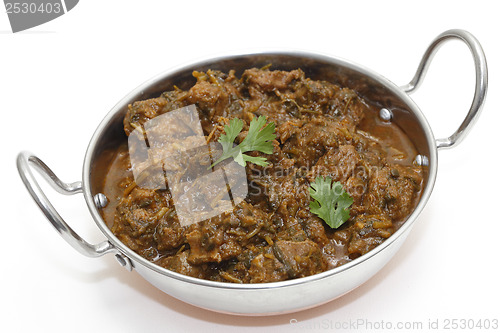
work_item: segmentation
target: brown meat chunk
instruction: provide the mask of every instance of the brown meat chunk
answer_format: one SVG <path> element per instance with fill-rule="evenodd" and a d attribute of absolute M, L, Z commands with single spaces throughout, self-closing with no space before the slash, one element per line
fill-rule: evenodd
<path fill-rule="evenodd" d="M 338 90 L 336 94 L 332 100 L 330 100 L 330 110 L 333 110 L 333 115 L 338 117 L 349 122 L 353 125 L 358 125 L 365 116 L 366 105 L 357 95 L 352 89 L 343 88 Z"/>
<path fill-rule="evenodd" d="M 155 231 L 154 235 L 154 239 L 157 245 L 159 251 L 171 250 L 179 247 L 186 242 L 185 232 L 187 228 L 181 227 L 179 223 L 172 223 L 172 219 L 166 220 L 168 221 L 163 221 L 157 225 Z"/>
<path fill-rule="evenodd" d="M 273 246 L 273 251 L 278 260 L 283 263 L 288 274 L 292 278 L 302 277 L 312 275 L 323 271 L 327 268 L 327 264 L 322 255 L 320 247 L 315 243 L 310 240 L 300 241 L 302 242 L 288 241 L 283 241 L 279 240 Z"/>
<path fill-rule="evenodd" d="M 296 130 L 294 134 L 284 143 L 282 148 L 283 152 L 287 154 L 293 159 L 298 167 L 307 169 L 311 168 L 326 151 L 333 148 L 338 147 L 339 143 L 347 141 L 352 137 L 347 131 L 340 131 L 334 121 L 326 118 L 320 119 L 313 119 Z"/>
<path fill-rule="evenodd" d="M 160 112 L 167 104 L 167 100 L 161 96 L 160 98 L 148 99 L 149 100 L 135 102 L 131 105 L 128 106 L 128 110 L 126 115 L 124 119 L 124 128 L 127 135 L 129 135 L 134 129 L 143 125 L 147 121 L 153 118 L 160 113 Z"/>
<path fill-rule="evenodd" d="M 127 136 L 135 129 L 142 127 L 147 121 L 157 116 L 180 108 L 186 106 L 185 98 L 187 94 L 186 92 L 178 91 L 171 91 L 163 93 L 160 97 L 142 101 L 138 101 L 128 106 L 128 110 L 124 118 L 124 130 Z"/>
<path fill-rule="evenodd" d="M 202 263 L 215 262 L 220 263 L 221 261 L 231 259 L 241 253 L 242 249 L 240 245 L 226 233 L 225 234 L 224 229 L 220 224 L 209 221 L 205 221 L 194 226 L 194 230 L 187 234 L 186 237 L 190 247 L 190 254 L 188 258 L 189 262 L 197 265 Z"/>
<path fill-rule="evenodd" d="M 226 117 L 228 115 L 223 111 L 227 105 L 229 101 L 229 96 L 226 90 L 223 86 L 210 84 L 210 82 L 202 81 L 197 83 L 194 87 L 190 89 L 188 95 L 187 100 L 189 104 L 196 104 L 205 113 L 209 114 L 210 118 L 217 116 L 222 116 Z"/>
<path fill-rule="evenodd" d="M 307 236 L 307 238 L 318 244 L 321 248 L 322 247 L 329 243 L 329 239 L 327 235 L 325 230 L 325 226 L 328 228 L 322 221 L 315 215 L 311 213 L 307 210 L 304 209 L 300 211 L 299 215 L 303 216 L 306 220 L 303 225 L 303 229 Z"/>
<path fill-rule="evenodd" d="M 312 182 L 319 175 L 331 177 L 333 181 L 339 181 L 344 184 L 351 177 L 356 177 L 356 169 L 361 163 L 361 158 L 359 154 L 352 145 L 342 145 L 335 149 L 331 149 L 326 154 L 321 157 L 308 175 L 309 180 Z"/>
<path fill-rule="evenodd" d="M 295 81 L 304 78 L 304 73 L 300 70 L 293 70 L 289 72 L 285 71 L 265 71 L 254 68 L 245 71 L 242 76 L 243 80 L 251 85 L 257 86 L 264 91 L 272 91 L 276 89 L 280 90 L 289 88 L 290 84 Z"/>
<path fill-rule="evenodd" d="M 186 275 L 198 278 L 206 278 L 206 275 L 202 267 L 200 266 L 190 264 L 188 257 L 188 253 L 189 252 L 185 251 L 180 253 L 173 256 L 164 257 L 155 262 L 157 264 L 161 266 L 176 272 Z"/>
<path fill-rule="evenodd" d="M 103 192 L 111 201 L 103 210 L 103 215 L 117 237 L 127 246 L 152 262 L 179 273 L 209 280 L 237 283 L 265 283 L 309 276 L 344 264 L 372 250 L 393 234 L 418 203 L 425 168 L 411 164 L 418 153 L 403 131 L 394 124 L 380 121 L 378 111 L 381 106 L 368 104 L 353 90 L 328 82 L 309 79 L 301 69 L 289 71 L 251 68 L 245 71 L 240 80 L 232 70 L 228 74 L 219 71 L 193 72 L 197 84 L 190 86 L 188 81 L 177 83 L 185 90 L 175 87 L 156 98 L 131 103 L 124 120 L 125 135 L 129 135 L 136 130 L 138 144 L 124 144 L 113 163 Z M 268 123 L 274 122 L 276 138 L 272 143 L 273 151 L 268 155 L 253 149 L 244 154 L 267 159 L 267 167 L 248 162 L 241 177 L 234 176 L 243 171 L 227 158 L 213 169 L 208 166 L 222 154 L 222 145 L 218 142 L 232 118 L 240 118 L 243 123 L 242 130 L 235 134 L 234 145 L 240 144 L 248 134 L 250 122 L 257 116 L 265 116 Z M 339 181 L 353 200 L 349 219 L 337 229 L 331 228 L 321 218 L 310 211 L 310 184 L 320 175 Z M 155 117 L 191 105 L 191 113 L 184 118 L 178 114 L 165 124 Z M 217 171 L 224 169 L 224 179 L 215 185 L 210 181 Z M 144 154 L 144 160 L 130 161 L 129 154 Z M 320 71 L 313 70 L 311 74 L 321 76 Z M 132 179 L 132 164 L 137 179 Z M 200 222 L 189 224 L 196 216 Z M 141 132 L 145 127 L 147 139 Z"/>
<path fill-rule="evenodd" d="M 371 170 L 370 166 L 363 160 L 362 156 L 353 145 L 341 145 L 336 149 L 332 149 L 322 156 L 308 174 L 309 182 L 313 182 L 317 176 L 330 177 L 333 182 L 337 181 L 341 182 L 349 195 L 353 198 L 354 202 L 351 208 L 352 214 L 358 214 L 363 213 L 365 209 L 363 205 L 363 198 L 367 190 L 369 177 Z"/>
<path fill-rule="evenodd" d="M 389 218 L 383 215 L 360 215 L 355 218 L 351 227 L 350 228 L 351 236 L 348 247 L 348 252 L 351 258 L 355 258 L 368 252 L 380 244 L 386 239 L 393 234 L 394 230 L 393 224 Z"/>
<path fill-rule="evenodd" d="M 138 252 L 147 250 L 152 247 L 157 248 L 157 244 L 155 238 L 155 234 L 159 223 L 163 219 L 170 206 L 169 197 L 166 192 L 160 192 L 139 188 L 134 188 L 130 194 L 119 203 L 116 209 L 115 221 L 112 227 L 112 232 L 123 242 L 132 249 Z M 175 227 L 176 223 L 172 218 L 168 223 L 170 226 Z"/>
<path fill-rule="evenodd" d="M 395 221 L 399 221 L 410 214 L 415 205 L 421 189 L 422 179 L 422 175 L 417 169 L 400 165 L 394 165 L 390 166 L 385 166 L 372 173 L 368 188 L 368 192 L 364 199 L 364 203 L 367 207 L 366 211 L 375 214 L 385 213 Z"/>
<path fill-rule="evenodd" d="M 250 278 L 250 283 L 274 282 L 288 279 L 288 275 L 284 265 L 271 253 L 257 255 L 251 262 L 250 270 L 248 270 L 248 274 Z"/>
<path fill-rule="evenodd" d="M 263 190 L 271 207 L 275 208 L 277 210 L 284 216 L 294 216 L 301 206 L 302 207 L 307 204 L 309 200 L 308 195 L 308 186 L 307 179 L 295 170 L 294 170 L 289 174 L 280 174 L 282 173 L 270 174 L 269 176 L 260 178 L 260 185 L 263 186 Z"/>

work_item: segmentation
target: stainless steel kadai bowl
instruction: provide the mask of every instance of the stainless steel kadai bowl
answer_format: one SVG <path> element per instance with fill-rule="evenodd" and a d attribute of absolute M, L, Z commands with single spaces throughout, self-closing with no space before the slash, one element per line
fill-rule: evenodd
<path fill-rule="evenodd" d="M 114 255 L 120 264 L 129 270 L 135 270 L 148 281 L 166 293 L 183 301 L 203 308 L 226 313 L 249 315 L 265 315 L 291 312 L 312 307 L 327 302 L 348 292 L 365 282 L 384 266 L 404 242 L 419 214 L 428 200 L 434 185 L 437 169 L 437 149 L 454 147 L 462 140 L 477 118 L 483 105 L 487 89 L 487 67 L 485 57 L 479 42 L 468 32 L 461 30 L 451 30 L 443 33 L 434 40 L 425 53 L 414 77 L 408 85 L 399 87 L 382 76 L 368 69 L 344 60 L 328 56 L 298 52 L 272 52 L 225 56 L 196 63 L 168 71 L 148 81 L 131 92 L 114 107 L 100 124 L 90 142 L 85 156 L 82 182 L 64 183 L 35 155 L 24 151 L 18 155 L 17 164 L 21 178 L 35 201 L 47 218 L 66 241 L 82 254 L 91 257 L 98 257 L 109 253 Z M 129 249 L 113 235 L 100 214 L 99 209 L 105 199 L 99 194 L 107 163 L 100 158 L 102 152 L 115 147 L 126 139 L 123 130 L 123 120 L 129 104 L 135 101 L 159 96 L 164 91 L 171 90 L 174 85 L 186 90 L 195 83 L 192 70 L 205 71 L 209 69 L 227 71 L 234 69 L 239 74 L 247 68 L 264 66 L 273 63 L 273 69 L 289 70 L 300 68 L 312 79 L 330 81 L 353 89 L 366 99 L 381 107 L 380 116 L 397 124 L 411 139 L 419 154 L 415 162 L 424 166 L 424 185 L 421 199 L 414 211 L 400 229 L 383 243 L 368 253 L 340 267 L 312 276 L 279 282 L 256 284 L 238 284 L 208 281 L 179 274 L 153 264 Z M 443 43 L 452 39 L 458 39 L 467 44 L 473 56 L 476 74 L 475 94 L 470 110 L 456 132 L 446 138 L 436 140 L 424 116 L 409 95 L 419 87 L 434 54 Z M 42 191 L 32 173 L 33 169 L 41 173 L 57 192 L 68 195 L 82 192 L 95 222 L 107 239 L 100 244 L 90 244 L 76 234 L 61 217 Z"/>

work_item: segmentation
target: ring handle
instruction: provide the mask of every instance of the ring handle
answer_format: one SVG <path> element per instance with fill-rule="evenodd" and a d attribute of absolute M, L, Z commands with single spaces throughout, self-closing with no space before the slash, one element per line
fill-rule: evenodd
<path fill-rule="evenodd" d="M 40 187 L 31 170 L 32 168 L 38 171 L 51 186 L 58 192 L 66 195 L 70 195 L 82 192 L 82 182 L 66 183 L 62 182 L 43 161 L 34 155 L 28 152 L 21 152 L 17 158 L 17 166 L 21 179 L 36 203 L 61 236 L 74 248 L 83 255 L 90 257 L 98 257 L 111 252 L 117 252 L 114 246 L 108 240 L 95 245 L 89 243 L 84 240 L 70 227 L 69 227 L 50 202 Z"/>
<path fill-rule="evenodd" d="M 486 59 L 479 41 L 470 33 L 464 30 L 458 29 L 452 29 L 442 33 L 433 41 L 424 54 L 417 70 L 413 78 L 409 84 L 401 87 L 405 92 L 409 94 L 415 91 L 419 88 L 428 69 L 432 59 L 439 48 L 443 43 L 452 39 L 456 39 L 460 40 L 466 44 L 471 52 L 473 57 L 475 69 L 475 78 L 476 82 L 475 87 L 474 97 L 468 113 L 466 117 L 458 129 L 450 136 L 446 138 L 436 140 L 437 148 L 450 148 L 460 143 L 468 133 L 478 118 L 484 104 L 487 91 L 488 81 L 488 73 Z"/>

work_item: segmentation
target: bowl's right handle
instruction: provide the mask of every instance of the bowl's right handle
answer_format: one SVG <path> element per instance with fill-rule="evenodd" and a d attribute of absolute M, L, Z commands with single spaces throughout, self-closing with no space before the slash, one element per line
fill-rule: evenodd
<path fill-rule="evenodd" d="M 468 113 L 466 117 L 458 129 L 450 136 L 446 138 L 436 140 L 437 148 L 450 148 L 460 143 L 469 131 L 477 119 L 484 104 L 488 83 L 488 75 L 486 59 L 479 41 L 470 33 L 464 30 L 456 29 L 452 29 L 444 32 L 437 37 L 431 44 L 426 51 L 413 78 L 409 84 L 401 87 L 405 92 L 410 93 L 415 91 L 419 88 L 428 69 L 432 59 L 439 48 L 445 42 L 452 39 L 458 39 L 465 43 L 469 48 L 472 54 L 474 60 L 476 81 L 474 97 Z"/>

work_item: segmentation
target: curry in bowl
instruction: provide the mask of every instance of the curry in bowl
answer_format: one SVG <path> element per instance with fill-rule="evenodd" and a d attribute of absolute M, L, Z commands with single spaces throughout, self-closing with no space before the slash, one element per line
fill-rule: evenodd
<path fill-rule="evenodd" d="M 477 120 L 485 101 L 488 79 L 485 55 L 477 39 L 467 31 L 452 29 L 438 35 L 425 52 L 413 78 L 406 86 L 398 86 L 371 70 L 335 57 L 301 52 L 269 52 L 229 55 L 205 60 L 169 70 L 143 83 L 120 100 L 103 119 L 89 142 L 83 165 L 82 181 L 65 183 L 36 155 L 23 150 L 16 159 L 21 179 L 35 202 L 55 229 L 74 249 L 91 258 L 113 254 L 122 267 L 135 271 L 160 290 L 185 302 L 214 311 L 243 315 L 268 315 L 302 310 L 333 300 L 366 282 L 390 260 L 402 245 L 430 197 L 436 179 L 438 149 L 453 148 L 461 142 Z M 473 57 L 476 76 L 474 97 L 468 113 L 456 131 L 448 137 L 435 138 L 425 116 L 409 95 L 420 87 L 433 56 L 443 43 L 457 38 L 467 45 Z M 80 237 L 65 221 L 48 199 L 34 175 L 37 170 L 54 190 L 63 195 L 83 194 L 90 213 L 106 240 L 93 245 Z M 261 67 L 273 63 L 280 72 Z"/>
<path fill-rule="evenodd" d="M 393 234 L 413 211 L 421 195 L 424 167 L 415 162 L 418 152 L 404 132 L 397 125 L 379 117 L 380 108 L 351 89 L 328 82 L 309 79 L 301 69 L 286 71 L 271 69 L 267 67 L 246 69 L 239 78 L 234 71 L 224 72 L 218 71 L 192 72 L 198 82 L 188 89 L 176 88 L 156 98 L 137 101 L 130 105 L 123 122 L 123 131 L 129 137 L 117 149 L 105 152 L 111 161 L 101 190 L 109 202 L 100 212 L 108 226 L 121 242 L 146 259 L 164 268 L 189 276 L 214 281 L 240 283 L 260 283 L 281 281 L 313 275 L 343 265 L 372 250 Z M 200 124 L 201 136 L 209 149 L 186 154 L 186 140 L 195 136 L 182 119 L 167 126 L 147 127 L 153 120 L 189 107 Z M 191 199 L 196 197 L 197 203 L 187 206 L 195 224 L 182 220 L 173 182 L 188 182 Z M 146 142 L 147 149 L 155 148 L 159 155 L 142 163 L 130 156 L 138 150 L 131 141 L 133 135 Z M 198 177 L 224 169 L 230 195 L 224 195 L 226 188 L 208 185 Z M 246 192 L 231 187 L 231 178 L 238 168 L 244 172 Z M 208 218 L 203 208 L 232 207 Z M 155 146 L 154 136 L 170 135 L 172 142 Z M 152 186 L 148 178 L 160 178 L 167 186 Z M 163 151 L 177 151 L 178 159 L 164 158 Z M 235 193 L 245 193 L 243 200 L 235 200 Z M 179 139 L 174 133 L 184 133 Z"/>

